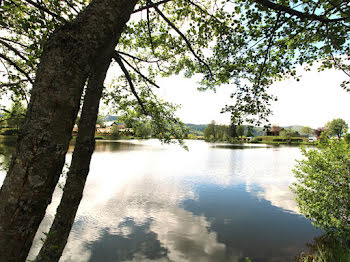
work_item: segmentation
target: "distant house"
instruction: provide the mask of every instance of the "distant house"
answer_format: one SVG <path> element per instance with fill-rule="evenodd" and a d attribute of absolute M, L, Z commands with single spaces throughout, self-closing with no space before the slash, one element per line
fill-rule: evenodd
<path fill-rule="evenodd" d="M 112 126 L 116 124 L 118 124 L 114 121 L 106 121 L 108 122 L 104 122 L 104 124 L 107 128 L 107 126 Z"/>
<path fill-rule="evenodd" d="M 105 127 L 96 127 L 96 132 L 99 133 L 105 134 L 110 133 L 110 132 L 112 128 L 113 127 L 107 126 Z"/>
<path fill-rule="evenodd" d="M 104 134 L 108 134 L 111 133 L 113 126 L 117 125 L 120 132 L 128 133 L 129 134 L 133 134 L 133 129 L 131 128 L 126 128 L 126 125 L 123 123 L 118 123 L 114 121 L 110 121 L 108 122 L 104 122 L 104 127 L 98 124 L 96 124 L 95 131 L 96 129 L 96 133 Z M 78 127 L 79 126 L 75 125 L 72 133 L 73 135 L 77 135 L 78 131 Z"/>
<path fill-rule="evenodd" d="M 269 136 L 279 136 L 281 131 L 285 130 L 284 129 L 284 128 L 277 126 L 273 126 L 272 128 L 266 131 L 266 135 Z"/>

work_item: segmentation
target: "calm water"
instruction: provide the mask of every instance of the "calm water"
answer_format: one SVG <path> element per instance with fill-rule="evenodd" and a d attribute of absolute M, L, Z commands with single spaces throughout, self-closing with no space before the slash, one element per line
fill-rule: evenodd
<path fill-rule="evenodd" d="M 319 232 L 315 230 L 308 220 L 299 214 L 289 187 L 294 180 L 291 170 L 295 164 L 294 159 L 302 157 L 297 147 L 232 146 L 207 143 L 200 141 L 188 141 L 189 153 L 177 146 L 162 145 L 153 139 L 146 141 L 98 142 L 81 204 L 63 256 L 60 261 L 177 261 L 243 261 L 248 256 L 254 261 L 292 261 Z M 48 208 L 46 217 L 37 235 L 38 240 L 47 231 L 62 192 L 59 187 L 55 192 L 52 205 Z M 41 241 L 36 240 L 29 258 L 33 258 L 39 247 Z M 0 184 L 5 174 L 0 173 Z M 0 161 L 7 161 L 3 156 Z"/>

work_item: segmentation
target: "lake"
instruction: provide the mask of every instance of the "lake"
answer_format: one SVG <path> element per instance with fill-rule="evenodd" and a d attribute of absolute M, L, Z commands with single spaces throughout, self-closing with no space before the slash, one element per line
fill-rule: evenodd
<path fill-rule="evenodd" d="M 105 262 L 126 261 L 216 261 L 245 261 L 245 257 L 250 257 L 253 262 L 278 261 L 289 261 L 306 249 L 305 244 L 321 233 L 299 213 L 289 187 L 294 181 L 292 170 L 296 159 L 301 159 L 301 153 L 298 147 L 254 145 L 233 145 L 209 143 L 201 141 L 187 141 L 189 152 L 176 145 L 161 145 L 157 140 L 130 140 L 128 141 L 97 141 L 96 150 L 92 159 L 91 168 L 80 207 L 64 253 L 60 261 L 101 261 Z M 42 232 L 47 232 L 62 193 L 61 187 L 57 187 L 51 204 L 33 245 L 29 259 L 33 258 L 41 243 Z M 0 158 L 0 162 L 8 162 L 8 153 L 4 153 Z M 6 173 L 0 171 L 0 184 Z M 2 152 L 10 152 L 10 147 L 3 147 Z M 71 154 L 66 158 L 69 163 Z"/>

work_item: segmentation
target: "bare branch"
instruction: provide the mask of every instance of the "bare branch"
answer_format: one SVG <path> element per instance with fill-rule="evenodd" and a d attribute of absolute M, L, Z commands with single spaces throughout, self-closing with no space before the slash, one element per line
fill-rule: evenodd
<path fill-rule="evenodd" d="M 193 49 L 190 42 L 189 41 L 186 37 L 171 21 L 155 6 L 154 8 L 161 17 L 177 32 L 185 42 L 187 46 L 190 51 L 200 63 L 201 63 L 206 67 L 207 67 L 209 73 L 212 78 L 213 76 L 213 75 L 210 68 L 208 64 L 199 57 Z"/>
<path fill-rule="evenodd" d="M 148 114 L 144 106 L 142 101 L 138 95 L 133 84 L 131 77 L 129 73 L 125 67 L 122 60 L 121 59 L 120 55 L 116 52 L 114 52 L 113 55 L 113 57 L 120 67 L 124 74 L 129 84 L 131 91 L 134 95 L 142 109 L 142 110 L 145 115 L 149 115 Z"/>
<path fill-rule="evenodd" d="M 299 18 L 303 19 L 316 20 L 325 23 L 333 23 L 343 21 L 349 18 L 346 17 L 333 19 L 329 19 L 323 16 L 321 16 L 313 14 L 301 12 L 284 5 L 274 3 L 268 0 L 256 0 L 254 1 L 258 3 L 265 7 L 270 8 L 274 10 L 279 11 L 290 14 L 290 15 L 299 17 Z"/>
<path fill-rule="evenodd" d="M 133 66 L 125 59 L 121 56 L 119 55 L 117 51 L 115 51 L 118 55 L 120 58 L 121 59 L 130 67 L 138 74 L 144 79 L 154 86 L 158 88 L 160 88 L 160 86 L 159 86 L 154 82 L 140 72 L 140 70 L 139 70 Z"/>

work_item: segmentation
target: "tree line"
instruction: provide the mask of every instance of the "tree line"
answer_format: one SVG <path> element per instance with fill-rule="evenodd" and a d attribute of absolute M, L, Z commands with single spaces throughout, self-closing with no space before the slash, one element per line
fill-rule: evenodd
<path fill-rule="evenodd" d="M 208 141 L 233 141 L 239 139 L 237 138 L 250 137 L 254 137 L 254 127 L 249 125 L 248 126 L 242 125 L 237 125 L 233 124 L 229 125 L 217 125 L 213 120 L 204 130 L 204 139 Z"/>

